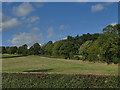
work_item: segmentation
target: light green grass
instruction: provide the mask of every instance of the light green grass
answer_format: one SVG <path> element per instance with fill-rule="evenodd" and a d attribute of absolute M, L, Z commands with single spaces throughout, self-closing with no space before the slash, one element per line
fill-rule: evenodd
<path fill-rule="evenodd" d="M 56 73 L 73 74 L 79 73 L 80 74 L 117 74 L 118 72 L 118 66 L 113 64 L 109 65 L 101 63 L 97 63 L 87 62 L 86 61 L 84 62 L 80 60 L 70 60 L 54 58 L 50 58 L 38 56 L 24 56 L 26 57 L 22 57 L 6 58 L 2 59 L 2 68 L 3 72 L 23 72 L 28 71 L 39 70 L 36 72 L 45 72 Z"/>
<path fill-rule="evenodd" d="M 20 55 L 14 54 L 13 55 L 7 54 L 0 54 L 0 57 L 4 58 L 8 58 L 18 56 Z"/>

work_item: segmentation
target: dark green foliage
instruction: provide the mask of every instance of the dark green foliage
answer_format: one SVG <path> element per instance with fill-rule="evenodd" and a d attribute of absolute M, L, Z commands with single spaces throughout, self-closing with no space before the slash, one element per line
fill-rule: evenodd
<path fill-rule="evenodd" d="M 37 43 L 34 44 L 34 45 L 30 47 L 29 52 L 30 55 L 39 55 L 41 51 L 41 46 Z"/>
<path fill-rule="evenodd" d="M 3 48 L 2 46 L 0 51 L 2 51 L 2 54 L 7 53 L 6 49 L 3 45 Z"/>
<path fill-rule="evenodd" d="M 102 46 L 101 46 L 101 55 L 102 55 L 104 61 L 107 62 L 108 64 L 113 62 L 113 63 L 116 63 L 116 60 L 115 60 L 115 62 L 114 62 L 114 59 L 117 59 L 119 57 L 117 56 L 118 55 L 118 50 L 120 49 L 118 48 L 118 42 L 117 41 L 118 38 L 114 34 L 111 34 L 109 35 L 110 34 L 106 35 L 106 37 L 107 39 L 106 39 L 106 42 L 104 44 L 102 44 Z M 107 37 L 109 37 L 108 39 Z M 117 63 L 119 63 L 117 62 Z"/>
<path fill-rule="evenodd" d="M 9 48 L 10 50 L 9 49 L 9 54 L 15 54 L 17 51 L 17 47 L 15 46 L 13 46 Z"/>
<path fill-rule="evenodd" d="M 24 55 L 28 55 L 28 51 L 27 47 L 29 47 L 25 44 L 21 46 L 20 46 L 17 51 L 17 54 Z"/>
<path fill-rule="evenodd" d="M 75 48 L 75 53 L 76 51 L 75 55 L 78 55 L 79 54 L 79 50 L 78 50 L 82 44 L 86 42 L 87 41 L 91 40 L 94 41 L 98 38 L 100 34 L 98 33 L 91 34 L 87 33 L 88 34 L 84 34 L 81 36 L 78 35 L 75 37 L 68 36 L 67 39 L 67 40 L 72 42 L 76 45 L 74 46 Z"/>
<path fill-rule="evenodd" d="M 53 47 L 52 50 L 52 55 L 55 56 L 60 56 L 60 52 L 59 51 L 62 45 L 64 44 L 65 40 L 60 40 L 55 42 Z"/>
<path fill-rule="evenodd" d="M 9 53 L 10 48 L 9 50 L 9 48 L 11 47 L 7 46 L 6 49 L 6 53 Z"/>
<path fill-rule="evenodd" d="M 52 49 L 54 45 L 52 41 L 47 42 L 49 43 L 43 45 L 42 48 L 42 52 L 40 53 L 51 56 L 52 54 Z"/>
<path fill-rule="evenodd" d="M 74 42 L 74 38 L 71 36 L 67 36 L 67 40 L 72 42 L 73 40 Z"/>
<path fill-rule="evenodd" d="M 75 38 L 76 44 L 77 42 L 80 46 L 81 45 L 87 41 L 91 40 L 94 41 L 97 39 L 98 39 L 98 38 L 100 34 L 98 33 L 91 34 L 87 33 L 88 34 L 83 34 L 82 36 L 78 37 L 78 34 Z"/>
<path fill-rule="evenodd" d="M 43 74 L 45 73 L 41 74 L 32 74 L 28 73 L 24 74 L 18 73 L 3 73 L 2 76 L 2 88 L 118 88 L 118 76 L 113 76 L 107 75 L 109 76 L 103 75 L 104 76 L 100 75 L 88 75 L 74 74 L 76 75 L 72 74 Z"/>
<path fill-rule="evenodd" d="M 118 37 L 118 53 L 117 58 L 118 56 L 119 60 L 118 62 L 120 63 L 120 24 L 117 24 L 114 26 L 116 31 L 117 31 Z"/>
<path fill-rule="evenodd" d="M 100 45 L 99 42 L 95 41 L 87 50 L 88 56 L 88 60 L 91 61 L 96 62 L 94 61 L 99 61 L 101 59 L 100 54 L 100 48 L 99 50 Z"/>
<path fill-rule="evenodd" d="M 82 57 L 81 59 L 83 60 L 87 59 L 88 53 L 87 54 L 87 49 L 92 45 L 93 41 L 91 40 L 92 41 L 87 41 L 80 46 L 79 51 L 79 55 L 83 56 Z"/>
<path fill-rule="evenodd" d="M 75 44 L 74 43 L 70 41 L 65 41 L 67 42 L 63 42 L 65 43 L 60 47 L 59 52 L 61 56 L 63 56 L 67 59 L 68 58 L 72 58 L 75 53 Z"/>
<path fill-rule="evenodd" d="M 2 54 L 8 53 L 9 54 L 15 54 L 17 51 L 17 47 L 16 46 L 12 46 L 10 47 L 2 47 Z"/>
<path fill-rule="evenodd" d="M 84 34 L 81 36 L 77 35 L 76 37 L 69 36 L 68 35 L 66 40 L 61 40 L 57 41 L 53 44 L 52 53 L 53 56 L 63 56 L 67 59 L 68 58 L 73 58 L 74 55 L 78 55 L 79 53 L 78 48 L 79 50 L 80 45 L 81 45 L 85 42 L 89 40 L 92 40 L 93 41 L 97 39 L 99 35 L 100 34 L 94 33 L 96 34 L 92 34 L 86 33 L 88 34 Z M 44 48 L 46 46 L 43 46 L 43 50 Z"/>
<path fill-rule="evenodd" d="M 2 54 L 2 47 L 0 47 L 0 54 Z"/>
<path fill-rule="evenodd" d="M 116 63 L 115 64 L 119 62 L 120 58 L 119 57 L 119 49 L 120 51 L 119 47 L 119 43 L 118 30 L 116 30 L 116 26 L 108 25 L 110 26 L 108 26 L 105 28 L 103 30 L 104 33 L 99 36 L 99 37 L 93 44 L 90 48 L 89 47 L 87 51 L 88 53 L 88 59 L 91 61 L 98 61 L 107 62 L 108 64 L 112 63 Z"/>

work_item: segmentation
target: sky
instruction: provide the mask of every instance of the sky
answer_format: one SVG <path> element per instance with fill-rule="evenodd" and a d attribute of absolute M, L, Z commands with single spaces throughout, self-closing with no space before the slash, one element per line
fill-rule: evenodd
<path fill-rule="evenodd" d="M 75 37 L 77 34 L 81 36 L 83 34 L 92 33 L 90 34 L 97 33 L 102 33 L 102 29 L 108 25 L 114 25 L 118 23 L 118 3 L 116 2 L 83 2 L 44 2 L 46 3 L 38 2 L 12 2 L 3 2 L 2 5 L 2 12 L 0 15 L 2 15 L 2 31 L 0 31 L 2 34 L 2 45 L 5 46 L 20 46 L 26 43 L 29 47 L 30 46 L 37 42 L 37 43 L 41 44 L 46 43 L 49 41 L 53 41 L 54 42 L 58 40 L 64 39 L 69 35 Z"/>

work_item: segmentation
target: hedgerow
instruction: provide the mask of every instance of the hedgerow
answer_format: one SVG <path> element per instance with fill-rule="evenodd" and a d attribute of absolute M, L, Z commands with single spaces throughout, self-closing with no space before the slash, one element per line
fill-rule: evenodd
<path fill-rule="evenodd" d="M 2 88 L 118 88 L 118 76 L 114 75 L 90 75 L 74 74 L 52 74 L 36 73 L 23 73 L 25 74 L 21 73 L 3 73 L 2 76 Z"/>

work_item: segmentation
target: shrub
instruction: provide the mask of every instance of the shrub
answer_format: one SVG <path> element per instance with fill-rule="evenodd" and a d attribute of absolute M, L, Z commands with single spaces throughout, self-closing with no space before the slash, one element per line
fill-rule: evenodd
<path fill-rule="evenodd" d="M 90 75 L 74 74 L 49 74 L 41 73 L 43 74 L 38 74 L 24 73 L 26 74 L 18 73 L 3 73 L 2 76 L 2 85 L 3 89 L 6 88 L 118 88 L 118 76 L 112 75 L 114 76 L 108 75 Z"/>

